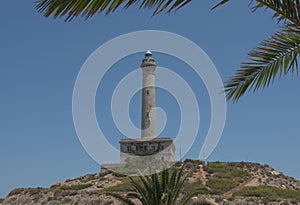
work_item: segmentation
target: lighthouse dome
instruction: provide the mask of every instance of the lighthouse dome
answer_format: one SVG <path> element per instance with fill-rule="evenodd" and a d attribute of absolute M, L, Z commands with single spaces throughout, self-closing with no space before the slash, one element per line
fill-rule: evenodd
<path fill-rule="evenodd" d="M 156 63 L 154 59 L 152 57 L 152 53 L 149 49 L 145 54 L 145 57 L 142 61 L 141 67 L 143 68 L 146 67 L 152 67 L 152 66 L 156 67 Z"/>

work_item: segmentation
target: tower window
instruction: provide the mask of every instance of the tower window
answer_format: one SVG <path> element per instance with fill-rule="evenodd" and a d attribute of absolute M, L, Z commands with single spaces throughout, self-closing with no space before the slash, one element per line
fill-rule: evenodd
<path fill-rule="evenodd" d="M 127 146 L 127 151 L 130 152 L 131 150 L 131 146 Z"/>
<path fill-rule="evenodd" d="M 149 90 L 146 90 L 146 94 L 149 95 Z"/>
<path fill-rule="evenodd" d="M 149 112 L 146 113 L 147 118 L 149 118 Z"/>
<path fill-rule="evenodd" d="M 147 151 L 147 146 L 144 146 L 144 151 Z"/>

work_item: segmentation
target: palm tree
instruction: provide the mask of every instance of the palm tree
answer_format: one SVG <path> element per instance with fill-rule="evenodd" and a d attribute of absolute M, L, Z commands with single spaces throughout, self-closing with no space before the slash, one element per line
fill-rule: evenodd
<path fill-rule="evenodd" d="M 257 48 L 248 53 L 248 57 L 249 61 L 241 63 L 241 67 L 231 79 L 225 83 L 225 90 L 228 99 L 236 101 L 248 91 L 266 87 L 273 83 L 277 76 L 281 76 L 290 73 L 294 74 L 298 72 L 298 65 L 297 61 L 299 57 L 300 53 L 300 0 L 251 0 L 253 12 L 260 8 L 271 9 L 274 13 L 273 17 L 282 23 L 279 31 L 275 33 L 262 42 Z M 38 11 L 44 14 L 47 18 L 52 14 L 56 17 L 67 16 L 66 20 L 69 21 L 75 17 L 80 15 L 86 18 L 90 17 L 97 13 L 105 12 L 107 14 L 116 11 L 122 4 L 126 9 L 136 3 L 140 3 L 140 8 L 149 9 L 154 8 L 153 16 L 159 13 L 165 11 L 169 13 L 180 9 L 192 1 L 190 0 L 36 0 L 37 4 L 36 7 Z M 223 0 L 212 9 L 214 9 L 230 1 L 231 0 Z"/>
<path fill-rule="evenodd" d="M 139 180 L 135 180 L 130 177 L 131 181 L 134 191 L 127 194 L 125 197 L 119 194 L 111 192 L 105 194 L 112 196 L 117 199 L 126 205 L 134 205 L 133 199 L 137 199 L 143 205 L 175 205 L 173 204 L 183 205 L 187 204 L 192 197 L 198 194 L 202 190 L 201 188 L 193 190 L 181 197 L 181 200 L 179 200 L 180 195 L 182 191 L 184 183 L 186 180 L 188 175 L 183 173 L 183 166 L 180 168 L 174 168 L 171 173 L 168 169 L 162 171 L 159 173 L 155 173 L 148 176 L 139 176 Z"/>

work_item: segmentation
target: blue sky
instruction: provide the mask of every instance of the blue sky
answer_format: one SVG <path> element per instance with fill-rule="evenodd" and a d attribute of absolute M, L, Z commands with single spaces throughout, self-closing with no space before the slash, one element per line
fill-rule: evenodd
<path fill-rule="evenodd" d="M 211 58 L 225 82 L 246 58 L 246 54 L 261 41 L 277 29 L 278 25 L 272 20 L 270 11 L 259 11 L 253 14 L 248 7 L 248 1 L 234 1 L 211 13 L 210 8 L 214 5 L 209 1 L 195 1 L 175 14 L 168 15 L 162 14 L 151 18 L 151 11 L 140 10 L 133 8 L 126 11 L 122 10 L 109 16 L 97 15 L 87 21 L 78 18 L 68 24 L 61 19 L 45 18 L 35 11 L 33 2 L 11 0 L 3 3 L 0 9 L 0 91 L 1 95 L 0 108 L 0 197 L 5 197 L 10 190 L 17 187 L 46 187 L 58 181 L 99 171 L 99 165 L 91 159 L 79 142 L 73 123 L 72 114 L 72 94 L 76 78 L 82 65 L 90 54 L 105 42 L 122 34 L 135 31 L 152 29 L 173 32 L 190 39 L 200 46 Z M 237 103 L 228 102 L 228 111 L 226 125 L 220 142 L 209 160 L 214 161 L 249 161 L 268 164 L 287 175 L 300 179 L 300 136 L 299 115 L 300 94 L 298 90 L 300 83 L 299 78 L 288 75 L 278 81 L 271 87 L 253 94 L 249 93 Z M 125 75 L 138 67 L 143 54 L 135 54 L 117 63 L 107 75 L 107 79 L 99 87 L 96 100 L 97 117 L 101 126 L 105 127 L 105 133 L 112 136 L 111 141 L 117 147 L 118 133 L 107 112 L 110 105 L 108 98 L 121 75 Z M 209 99 L 201 80 L 195 78 L 188 68 L 181 62 L 167 55 L 155 54 L 160 66 L 168 67 L 179 73 L 191 84 L 200 102 L 201 122 L 198 142 L 185 157 L 197 158 L 202 137 L 207 131 L 210 119 Z M 169 136 L 176 134 L 179 121 L 177 113 L 178 107 L 173 97 L 163 90 L 159 90 L 157 96 L 159 105 L 165 109 L 167 113 L 175 113 L 162 135 Z M 139 125 L 140 105 L 139 94 L 132 99 L 130 112 L 133 122 Z"/>

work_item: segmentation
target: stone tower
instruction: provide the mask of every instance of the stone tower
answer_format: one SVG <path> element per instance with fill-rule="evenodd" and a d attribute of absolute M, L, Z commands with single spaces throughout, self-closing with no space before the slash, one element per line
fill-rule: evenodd
<path fill-rule="evenodd" d="M 156 136 L 156 104 L 155 83 L 155 70 L 157 66 L 155 61 L 152 57 L 152 53 L 148 50 L 145 55 L 145 57 L 142 61 L 141 68 L 143 72 L 142 87 L 143 85 L 142 92 L 142 106 L 141 127 L 141 138 L 155 138 Z"/>
<path fill-rule="evenodd" d="M 174 160 L 175 147 L 171 138 L 167 137 L 156 137 L 156 111 L 155 78 L 155 70 L 157 66 L 155 60 L 154 60 L 150 51 L 147 51 L 140 67 L 143 71 L 142 80 L 143 84 L 142 91 L 142 105 L 141 128 L 141 137 L 137 138 L 124 138 L 119 141 L 120 145 L 120 163 L 124 164 L 141 157 L 147 157 L 142 160 L 149 160 L 151 159 L 159 161 L 168 162 L 173 162 Z M 104 167 L 109 165 L 105 165 Z"/>

